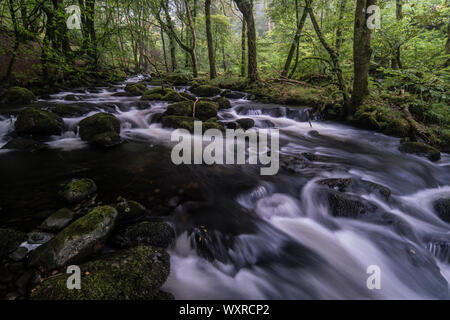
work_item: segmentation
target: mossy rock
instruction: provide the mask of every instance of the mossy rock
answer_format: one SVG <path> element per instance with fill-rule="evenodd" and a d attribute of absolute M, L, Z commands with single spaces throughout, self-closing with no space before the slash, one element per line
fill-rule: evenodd
<path fill-rule="evenodd" d="M 194 133 L 194 121 L 198 121 L 198 119 L 193 119 L 192 117 L 178 116 L 165 116 L 162 121 L 163 127 L 169 128 L 180 129 L 184 129 L 190 132 L 190 133 Z M 210 129 L 216 129 L 220 131 L 226 131 L 223 125 L 217 122 L 209 121 L 205 121 L 207 122 L 202 122 L 202 133 Z"/>
<path fill-rule="evenodd" d="M 149 245 L 155 247 L 168 248 L 175 238 L 174 230 L 167 224 L 163 222 L 143 222 L 129 227 L 118 234 L 114 237 L 113 242 L 117 247 L 124 248 L 135 247 L 141 245 Z"/>
<path fill-rule="evenodd" d="M 376 211 L 378 207 L 366 200 L 362 198 L 333 190 L 328 190 L 326 193 L 326 197 L 328 202 L 331 214 L 335 217 L 346 218 L 361 218 L 367 215 Z"/>
<path fill-rule="evenodd" d="M 116 208 L 118 212 L 117 223 L 124 223 L 132 221 L 138 219 L 142 217 L 146 214 L 146 208 L 141 204 L 135 201 L 129 200 L 123 200 L 116 205 Z"/>
<path fill-rule="evenodd" d="M 221 89 L 220 88 L 208 85 L 200 85 L 202 86 L 192 87 L 190 90 L 190 91 L 198 96 L 203 97 L 211 97 L 219 95 L 221 93 Z"/>
<path fill-rule="evenodd" d="M 165 96 L 171 95 L 175 95 L 176 91 L 172 88 L 161 87 L 157 87 L 157 88 L 150 89 L 145 91 L 142 96 L 141 100 L 145 101 L 149 101 L 156 100 L 156 101 L 165 100 Z"/>
<path fill-rule="evenodd" d="M 399 149 L 400 151 L 405 153 L 414 154 L 427 157 L 429 160 L 434 161 L 438 161 L 441 159 L 441 155 L 439 150 L 431 146 L 418 142 L 405 142 L 400 145 Z"/>
<path fill-rule="evenodd" d="M 227 99 L 224 97 L 217 97 L 213 99 L 213 102 L 217 103 L 219 107 L 219 110 L 228 109 L 232 107 L 231 102 Z"/>
<path fill-rule="evenodd" d="M 46 148 L 47 146 L 41 142 L 30 139 L 24 138 L 19 137 L 12 140 L 2 147 L 1 149 L 15 150 L 27 152 L 35 152 Z"/>
<path fill-rule="evenodd" d="M 63 230 L 54 238 L 31 253 L 29 262 L 31 266 L 41 266 L 48 270 L 50 270 L 74 263 L 80 263 L 93 256 L 101 251 L 108 236 L 113 230 L 118 213 L 113 207 L 107 206 L 103 206 L 95 209 L 83 217 L 75 221 Z"/>
<path fill-rule="evenodd" d="M 179 92 L 180 95 L 184 98 L 186 99 L 184 100 L 196 101 L 196 98 L 192 95 L 186 92 Z"/>
<path fill-rule="evenodd" d="M 218 111 L 218 104 L 206 101 L 198 101 L 195 105 L 195 117 L 203 121 L 207 121 L 207 120 L 212 118 L 217 117 Z M 193 115 L 193 110 L 194 102 L 190 101 L 186 101 L 184 102 L 180 102 L 175 104 L 169 105 L 165 115 L 173 116 L 177 116 L 192 117 Z"/>
<path fill-rule="evenodd" d="M 116 146 L 121 144 L 122 142 L 120 135 L 115 132 L 112 131 L 99 134 L 94 136 L 90 142 L 94 145 L 101 147 L 108 148 Z"/>
<path fill-rule="evenodd" d="M 63 99 L 66 101 L 80 101 L 81 99 L 81 97 L 80 96 L 71 94 L 72 95 L 68 95 Z"/>
<path fill-rule="evenodd" d="M 139 96 L 143 94 L 147 89 L 147 88 L 144 84 L 140 83 L 133 83 L 135 84 L 130 84 L 126 85 L 125 90 L 127 92 L 135 96 Z"/>
<path fill-rule="evenodd" d="M 1 259 L 16 250 L 22 242 L 26 241 L 27 237 L 24 233 L 10 229 L 0 229 L 0 259 Z"/>
<path fill-rule="evenodd" d="M 53 214 L 44 221 L 39 228 L 44 231 L 51 232 L 56 232 L 61 230 L 67 226 L 72 221 L 74 217 L 74 213 L 69 209 L 65 208 L 59 210 Z"/>
<path fill-rule="evenodd" d="M 20 135 L 32 135 L 41 136 L 60 135 L 62 132 L 64 123 L 62 119 L 57 115 L 51 112 L 42 110 L 33 107 L 29 107 L 24 109 L 19 113 L 15 126 L 16 132 Z"/>
<path fill-rule="evenodd" d="M 411 131 L 410 125 L 407 120 L 403 119 L 397 119 L 391 119 L 384 128 L 383 131 L 385 134 L 397 137 L 408 137 L 410 134 L 410 129 Z"/>
<path fill-rule="evenodd" d="M 192 75 L 188 74 L 189 73 L 177 72 L 173 72 L 166 75 L 166 79 L 171 83 L 176 86 L 182 86 L 189 85 L 192 81 L 193 80 Z"/>
<path fill-rule="evenodd" d="M 95 136 L 105 133 L 109 132 L 113 132 L 120 135 L 120 122 L 114 115 L 106 113 L 98 113 L 81 121 L 79 124 L 79 132 L 82 140 L 89 142 L 93 140 Z"/>
<path fill-rule="evenodd" d="M 118 92 L 111 95 L 114 97 L 132 97 L 137 96 L 129 92 Z"/>
<path fill-rule="evenodd" d="M 64 186 L 60 193 L 68 203 L 77 203 L 82 201 L 97 191 L 97 186 L 93 180 L 86 178 L 81 179 L 77 179 L 73 180 L 69 183 Z"/>
<path fill-rule="evenodd" d="M 247 130 L 248 130 L 254 127 L 255 125 L 255 121 L 253 119 L 247 118 L 243 118 L 245 119 L 240 119 L 236 120 L 236 121 L 242 129 Z"/>
<path fill-rule="evenodd" d="M 59 104 L 52 108 L 52 112 L 56 114 L 61 117 L 74 117 L 81 116 L 87 112 L 86 108 L 75 106 L 76 105 Z"/>
<path fill-rule="evenodd" d="M 6 91 L 2 96 L 0 100 L 2 104 L 9 104 L 14 105 L 25 104 L 29 104 L 34 101 L 36 100 L 36 98 L 33 92 L 25 88 L 19 87 L 13 87 Z"/>
<path fill-rule="evenodd" d="M 221 96 L 230 99 L 241 99 L 245 97 L 246 95 L 245 93 L 234 91 L 227 89 L 221 93 Z"/>
<path fill-rule="evenodd" d="M 152 94 L 146 95 L 142 97 L 142 100 L 149 101 L 160 101 L 164 100 L 164 96 L 158 93 L 156 93 Z"/>
<path fill-rule="evenodd" d="M 69 290 L 67 287 L 68 274 L 62 274 L 49 278 L 31 291 L 31 300 L 138 300 L 161 299 L 160 289 L 168 277 L 170 270 L 170 257 L 163 249 L 157 249 L 147 246 L 140 246 L 135 248 L 129 249 L 106 255 L 94 261 L 89 262 L 80 266 L 82 276 L 81 279 L 81 290 Z"/>
<path fill-rule="evenodd" d="M 434 202 L 433 206 L 440 219 L 448 223 L 450 223 L 450 198 L 448 199 L 441 198 Z"/>

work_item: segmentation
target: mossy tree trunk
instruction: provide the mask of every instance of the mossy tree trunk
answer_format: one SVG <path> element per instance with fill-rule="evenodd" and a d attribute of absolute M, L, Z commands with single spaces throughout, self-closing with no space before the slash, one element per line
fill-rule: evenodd
<path fill-rule="evenodd" d="M 242 25 L 241 44 L 241 73 L 240 71 L 241 77 L 245 77 L 246 75 L 246 68 L 247 64 L 246 63 L 247 59 L 246 46 L 246 32 L 247 34 L 246 27 L 246 22 L 244 18 L 242 18 Z"/>
<path fill-rule="evenodd" d="M 211 30 L 211 0 L 205 0 L 205 16 L 206 32 L 207 36 L 208 54 L 210 69 L 210 78 L 213 79 L 217 77 L 215 58 L 215 54 L 214 47 L 213 38 Z"/>

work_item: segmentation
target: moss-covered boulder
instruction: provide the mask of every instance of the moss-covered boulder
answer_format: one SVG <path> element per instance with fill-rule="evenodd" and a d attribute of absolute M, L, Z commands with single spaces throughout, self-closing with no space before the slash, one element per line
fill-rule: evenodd
<path fill-rule="evenodd" d="M 85 106 L 79 105 L 63 104 L 59 104 L 52 108 L 52 112 L 58 115 L 58 116 L 67 118 L 70 117 L 77 117 L 81 116 L 89 111 Z"/>
<path fill-rule="evenodd" d="M 79 124 L 79 132 L 82 140 L 90 142 L 94 144 L 99 145 L 106 147 L 115 145 L 120 144 L 121 140 L 119 134 L 120 136 L 121 127 L 120 122 L 114 115 L 106 113 L 99 113 L 83 120 Z"/>
<path fill-rule="evenodd" d="M 63 186 L 62 190 L 60 192 L 61 196 L 69 203 L 77 203 L 82 201 L 97 191 L 97 186 L 93 180 L 86 178 L 81 179 L 77 179 L 73 180 L 69 183 Z"/>
<path fill-rule="evenodd" d="M 174 230 L 167 224 L 163 222 L 143 222 L 138 224 L 131 226 L 117 234 L 113 239 L 113 243 L 120 248 L 124 248 L 135 247 L 141 245 L 149 245 L 154 247 L 167 248 L 173 241 L 175 237 Z"/>
<path fill-rule="evenodd" d="M 438 161 L 441 159 L 441 155 L 439 150 L 423 143 L 417 142 L 405 142 L 400 145 L 399 150 L 402 152 L 411 154 L 415 154 L 421 156 L 427 157 L 429 160 L 434 161 Z"/>
<path fill-rule="evenodd" d="M 224 97 L 217 97 L 213 99 L 213 102 L 217 103 L 219 107 L 220 110 L 227 109 L 231 108 L 232 106 L 230 101 Z"/>
<path fill-rule="evenodd" d="M 22 104 L 29 104 L 37 99 L 36 98 L 34 94 L 34 93 L 29 90 L 25 88 L 19 87 L 13 87 L 4 93 L 0 98 L 0 102 L 3 104 L 17 105 Z"/>
<path fill-rule="evenodd" d="M 20 135 L 30 135 L 41 136 L 60 135 L 62 132 L 64 123 L 62 119 L 58 116 L 52 112 L 46 111 L 31 107 L 23 109 L 19 114 L 15 125 L 16 132 Z"/>
<path fill-rule="evenodd" d="M 117 223 L 124 223 L 132 221 L 138 219 L 142 217 L 146 214 L 146 208 L 141 204 L 135 201 L 129 200 L 121 200 L 116 206 L 116 208 L 118 212 Z"/>
<path fill-rule="evenodd" d="M 74 213 L 69 209 L 65 208 L 59 210 L 50 216 L 43 222 L 39 228 L 40 229 L 44 231 L 51 232 L 56 232 L 61 230 L 67 226 L 72 221 L 74 217 Z"/>
<path fill-rule="evenodd" d="M 391 190 L 384 186 L 379 184 L 364 180 L 349 178 L 334 178 L 330 179 L 326 179 L 318 181 L 319 185 L 325 186 L 335 191 L 344 192 L 349 192 L 355 194 L 368 193 L 377 195 L 387 201 L 391 195 Z M 306 158 L 311 161 L 319 161 L 324 160 L 319 156 L 303 153 L 305 154 L 301 154 Z"/>
<path fill-rule="evenodd" d="M 220 88 L 208 85 L 200 85 L 202 86 L 197 86 L 190 88 L 190 91 L 198 96 L 203 97 L 211 97 L 219 95 L 221 93 L 221 89 Z"/>
<path fill-rule="evenodd" d="M 183 72 L 177 71 L 175 72 L 173 72 L 166 75 L 166 79 L 171 83 L 176 86 L 182 86 L 189 85 L 192 81 L 193 79 L 191 74 Z"/>
<path fill-rule="evenodd" d="M 216 103 L 205 101 L 198 101 L 195 105 L 195 117 L 202 121 L 208 121 L 209 119 L 217 117 L 218 111 L 218 106 Z M 166 115 L 172 116 L 176 116 L 193 117 L 193 112 L 194 102 L 190 101 L 181 102 L 169 105 L 166 112 Z"/>
<path fill-rule="evenodd" d="M 253 119 L 247 118 L 243 118 L 245 119 L 240 119 L 236 120 L 236 121 L 242 129 L 247 130 L 248 130 L 254 127 L 255 125 L 255 121 Z"/>
<path fill-rule="evenodd" d="M 24 233 L 10 229 L 0 229 L 0 259 L 1 259 L 16 250 L 22 242 L 26 241 L 27 237 Z"/>
<path fill-rule="evenodd" d="M 166 95 L 176 93 L 176 91 L 172 88 L 168 87 L 164 87 L 160 86 L 162 87 L 158 87 L 147 90 L 143 93 L 141 100 L 162 100 Z M 160 99 L 156 98 L 161 97 Z"/>
<path fill-rule="evenodd" d="M 393 136 L 398 137 L 408 137 L 410 134 L 410 125 L 408 121 L 404 119 L 402 119 L 396 118 L 398 119 L 393 119 L 389 121 L 383 129 L 383 133 Z"/>
<path fill-rule="evenodd" d="M 132 249 L 120 251 L 115 253 L 106 255 L 94 261 L 89 262 L 80 266 L 82 275 L 81 282 L 81 290 L 69 290 L 67 287 L 67 280 L 70 275 L 62 274 L 49 278 L 31 291 L 31 299 L 38 300 L 142 300 L 157 299 L 160 295 L 160 289 L 168 277 L 170 270 L 170 259 L 168 254 L 162 249 L 157 249 L 147 246 L 141 246 Z"/>
<path fill-rule="evenodd" d="M 450 198 L 446 199 L 445 198 L 441 198 L 434 202 L 433 206 L 440 219 L 448 223 L 450 223 Z"/>
<path fill-rule="evenodd" d="M 29 262 L 31 266 L 41 266 L 49 270 L 64 266 L 69 264 L 82 262 L 101 251 L 108 236 L 113 229 L 118 213 L 113 207 L 107 206 L 103 206 L 95 209 L 83 217 L 75 221 L 63 230 L 54 238 L 31 253 Z"/>
<path fill-rule="evenodd" d="M 144 84 L 140 83 L 133 83 L 135 84 L 130 84 L 126 85 L 125 90 L 127 92 L 133 95 L 134 96 L 139 96 L 143 94 L 147 89 L 147 88 Z"/>
<path fill-rule="evenodd" d="M 190 133 L 194 133 L 194 121 L 198 120 L 191 117 L 179 116 L 165 116 L 162 120 L 163 127 L 169 128 L 180 129 L 184 129 L 190 132 Z M 202 133 L 210 129 L 216 129 L 220 131 L 225 131 L 224 126 L 220 123 L 212 121 L 206 121 L 202 123 Z"/>

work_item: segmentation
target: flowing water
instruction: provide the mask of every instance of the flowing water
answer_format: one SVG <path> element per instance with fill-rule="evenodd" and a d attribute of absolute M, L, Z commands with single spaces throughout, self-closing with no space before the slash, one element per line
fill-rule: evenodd
<path fill-rule="evenodd" d="M 64 119 L 66 129 L 64 134 L 46 141 L 49 150 L 31 153 L 0 150 L 1 184 L 0 221 L 2 225 L 32 229 L 38 212 L 64 205 L 57 196 L 58 185 L 68 179 L 86 176 L 95 180 L 105 201 L 113 201 L 119 195 L 140 201 L 159 215 L 157 209 L 181 194 L 189 194 L 188 201 L 174 207 L 174 212 L 167 218 L 177 230 L 177 240 L 169 251 L 171 256 L 171 273 L 163 289 L 172 293 L 179 299 L 448 299 L 450 275 L 450 226 L 439 219 L 433 209 L 433 201 L 450 197 L 450 156 L 444 153 L 441 161 L 433 163 L 424 158 L 398 152 L 399 139 L 330 122 L 316 121 L 309 122 L 309 110 L 288 108 L 280 105 L 264 105 L 244 99 L 232 100 L 233 108 L 219 112 L 221 119 L 253 118 L 257 128 L 276 128 L 280 130 L 280 157 L 284 165 L 276 176 L 261 176 L 257 165 L 174 166 L 170 159 L 172 130 L 151 123 L 152 115 L 165 111 L 168 104 L 163 102 L 142 102 L 137 98 L 113 97 L 112 93 L 123 91 L 124 84 L 109 88 L 60 93 L 38 103 L 45 104 L 70 103 L 63 99 L 67 94 L 76 94 L 86 111 L 82 116 Z M 369 181 L 389 188 L 393 194 L 387 198 L 369 188 L 355 188 L 351 194 L 375 206 L 376 210 L 358 219 L 334 217 L 323 192 L 324 188 L 318 181 L 332 178 L 351 178 L 355 181 Z M 101 111 L 114 113 L 122 123 L 122 137 L 128 141 L 117 148 L 106 151 L 90 147 L 80 139 L 77 133 L 77 125 L 80 120 Z M 0 147 L 10 139 L 15 119 L 14 112 L 0 116 Z M 378 266 L 381 273 L 381 290 L 368 290 L 367 283 L 369 266 Z"/>

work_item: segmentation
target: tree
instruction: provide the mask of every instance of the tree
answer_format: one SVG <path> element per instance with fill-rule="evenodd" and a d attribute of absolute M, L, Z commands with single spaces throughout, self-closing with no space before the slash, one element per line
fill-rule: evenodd
<path fill-rule="evenodd" d="M 234 0 L 239 10 L 242 14 L 246 22 L 247 30 L 248 54 L 248 77 L 250 82 L 254 82 L 258 81 L 259 77 L 258 78 L 257 55 L 256 30 L 253 11 L 253 0 Z"/>
<path fill-rule="evenodd" d="M 371 45 L 372 29 L 367 26 L 367 23 L 369 16 L 368 8 L 373 5 L 377 5 L 377 0 L 361 0 L 357 2 L 355 13 L 354 36 L 354 44 L 353 48 L 354 60 L 354 78 L 352 98 L 352 112 L 355 112 L 356 110 L 361 104 L 365 97 L 369 95 L 368 80 L 369 82 L 369 66 L 372 53 Z"/>
<path fill-rule="evenodd" d="M 205 16 L 206 32 L 207 36 L 208 54 L 210 69 L 210 78 L 213 79 L 217 77 L 215 58 L 213 40 L 213 38 L 211 30 L 211 0 L 205 0 Z"/>

